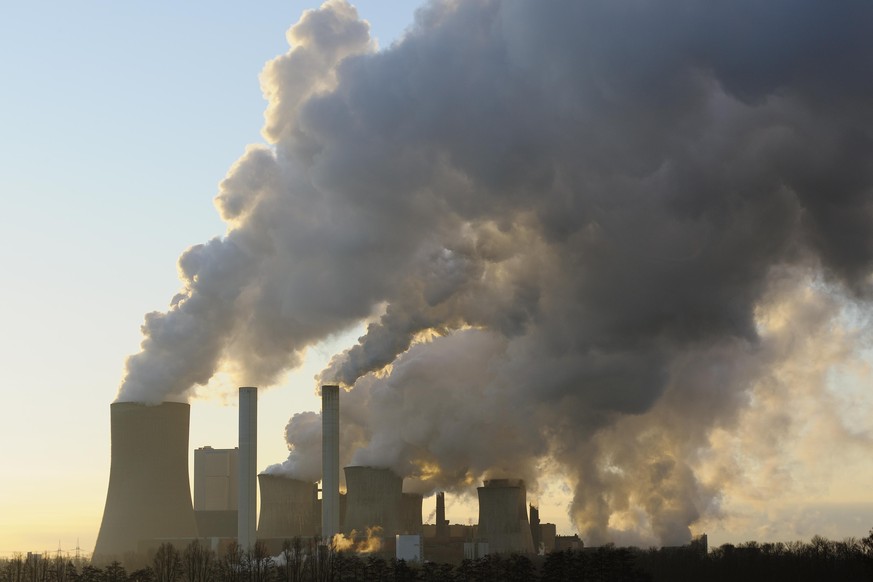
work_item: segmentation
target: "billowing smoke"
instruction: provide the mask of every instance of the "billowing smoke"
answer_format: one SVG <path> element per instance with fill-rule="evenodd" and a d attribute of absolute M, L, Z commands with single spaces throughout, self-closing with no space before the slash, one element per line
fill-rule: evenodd
<path fill-rule="evenodd" d="M 431 2 L 421 9 L 404 39 L 378 53 L 352 7 L 333 0 L 306 15 L 289 31 L 290 52 L 267 64 L 260 80 L 269 103 L 263 135 L 270 145 L 251 147 L 223 180 L 216 202 L 229 227 L 226 236 L 188 250 L 178 262 L 184 287 L 167 312 L 147 315 L 142 352 L 130 358 L 118 399 L 153 401 L 185 397 L 221 368 L 263 386 L 299 363 L 307 346 L 374 316 L 359 344 L 336 356 L 318 380 L 343 383 L 343 450 L 354 451 L 353 462 L 394 467 L 418 490 L 467 490 L 485 475 L 524 476 L 534 490 L 538 474 L 561 474 L 575 486 L 571 516 L 589 542 L 606 541 L 615 531 L 644 532 L 663 543 L 681 543 L 701 516 L 718 514 L 721 491 L 743 471 L 713 458 L 718 433 L 733 430 L 769 387 L 790 395 L 792 384 L 772 377 L 809 352 L 791 348 L 791 337 L 814 337 L 841 325 L 859 338 L 870 326 L 840 306 L 867 305 L 873 256 L 873 48 L 873 5 L 864 1 L 776 0 L 555 2 L 476 0 Z M 284 467 L 301 478 L 318 478 L 320 428 L 315 414 L 293 417 L 286 431 L 292 452 Z M 834 354 L 828 365 L 856 357 L 849 347 Z"/>

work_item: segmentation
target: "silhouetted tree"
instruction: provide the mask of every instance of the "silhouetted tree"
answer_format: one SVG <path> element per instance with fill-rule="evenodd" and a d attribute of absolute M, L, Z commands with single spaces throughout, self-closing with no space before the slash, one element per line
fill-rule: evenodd
<path fill-rule="evenodd" d="M 250 551 L 246 553 L 246 557 L 248 577 L 249 582 L 270 582 L 275 574 L 275 564 L 267 549 L 266 544 L 261 541 L 257 541 Z"/>
<path fill-rule="evenodd" d="M 129 582 L 155 582 L 155 578 L 153 570 L 149 566 L 141 568 L 134 571 L 129 574 L 128 579 Z"/>
<path fill-rule="evenodd" d="M 509 582 L 525 582 L 534 581 L 538 579 L 537 573 L 531 561 L 527 556 L 518 554 L 511 554 L 504 563 L 503 568 L 503 579 Z"/>
<path fill-rule="evenodd" d="M 182 554 L 182 569 L 183 579 L 189 582 L 210 582 L 213 577 L 214 554 L 211 549 L 206 547 L 198 540 L 193 540 L 185 549 Z"/>
<path fill-rule="evenodd" d="M 155 554 L 152 564 L 152 569 L 155 576 L 155 582 L 177 582 L 181 577 L 183 568 L 180 554 L 176 548 L 170 543 L 162 543 Z"/>
<path fill-rule="evenodd" d="M 82 567 L 80 574 L 76 577 L 78 582 L 103 582 L 104 573 L 101 569 L 90 565 L 86 565 Z"/>
<path fill-rule="evenodd" d="M 104 568 L 104 578 L 105 582 L 126 582 L 128 577 L 124 567 L 118 561 L 114 561 Z"/>
<path fill-rule="evenodd" d="M 216 575 L 220 582 L 241 582 L 244 571 L 244 554 L 239 544 L 234 541 L 229 544 L 219 562 Z"/>

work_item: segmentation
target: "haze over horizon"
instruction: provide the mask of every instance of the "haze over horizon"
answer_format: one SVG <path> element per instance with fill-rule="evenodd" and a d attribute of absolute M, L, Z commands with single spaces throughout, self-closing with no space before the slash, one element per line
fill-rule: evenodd
<path fill-rule="evenodd" d="M 258 384 L 268 412 L 259 426 L 259 465 L 317 480 L 320 431 L 312 388 L 320 381 L 343 383 L 344 461 L 393 467 L 423 494 L 442 488 L 460 497 L 484 477 L 523 476 L 540 502 L 542 519 L 579 532 L 587 543 L 676 544 L 706 530 L 712 542 L 865 534 L 873 525 L 870 413 L 870 312 L 873 218 L 871 41 L 866 31 L 873 9 L 862 2 L 718 2 L 704 7 L 678 2 L 431 2 L 377 43 L 380 12 L 332 0 L 291 27 L 287 46 L 261 46 L 261 87 L 267 100 L 261 139 L 250 128 L 226 134 L 227 145 L 210 144 L 209 128 L 231 122 L 243 101 L 211 110 L 210 98 L 235 89 L 236 82 L 210 83 L 235 65 L 233 49 L 210 59 L 172 43 L 159 62 L 135 59 L 132 74 L 157 66 L 151 85 L 133 84 L 104 106 L 132 125 L 122 142 L 136 145 L 137 112 L 154 106 L 148 98 L 204 78 L 203 107 L 164 117 L 153 142 L 130 148 L 130 159 L 154 161 L 134 172 L 124 153 L 97 141 L 76 155 L 97 171 L 72 187 L 14 169 L 0 184 L 24 218 L 5 233 L 12 274 L 5 303 L 19 342 L 7 345 L 16 391 L 11 406 L 25 411 L 1 430 L 12 459 L 14 485 L 0 494 L 0 550 L 53 549 L 53 525 L 96 535 L 108 471 L 108 403 L 118 364 L 129 353 L 119 401 L 194 400 L 191 446 L 235 446 L 233 387 Z M 72 132 L 84 143 L 105 110 L 71 103 Z M 204 218 L 209 189 L 229 167 L 215 198 L 221 221 Z M 183 248 L 175 290 L 163 263 Z M 260 38 L 267 32 L 238 29 L 231 7 L 223 30 Z M 93 55 L 122 43 L 110 25 Z M 64 255 L 46 270 L 26 250 Z M 44 502 L 57 488 L 29 483 L 62 480 L 68 497 Z M 174 21 L 180 39 L 198 20 L 194 12 Z M 62 238 L 80 244 L 97 224 L 92 243 L 66 255 Z M 449 518 L 465 523 L 472 506 L 460 502 Z M 27 233 L 28 224 L 40 225 L 50 245 Z M 64 159 L 55 154 L 45 164 L 63 175 Z M 133 331 L 146 311 L 141 352 Z M 133 26 L 131 15 L 118 13 L 113 24 Z M 103 69 L 87 81 L 112 85 Z M 239 73 L 255 89 L 255 70 Z M 12 137 L 2 147 L 21 157 Z M 110 190 L 92 199 L 92 183 Z M 283 426 L 291 454 L 284 462 Z M 71 216 L 84 226 L 66 231 Z"/>

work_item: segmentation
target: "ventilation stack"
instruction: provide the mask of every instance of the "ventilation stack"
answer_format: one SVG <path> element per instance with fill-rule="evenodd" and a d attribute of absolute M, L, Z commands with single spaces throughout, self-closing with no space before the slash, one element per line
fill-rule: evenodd
<path fill-rule="evenodd" d="M 317 485 L 282 475 L 268 474 L 258 474 L 261 504 L 257 535 L 259 539 L 292 539 L 296 537 L 312 537 L 316 535 L 317 525 L 316 503 L 317 499 Z"/>
<path fill-rule="evenodd" d="M 111 462 L 109 484 L 103 517 L 93 556 L 94 564 L 105 564 L 117 559 L 128 564 L 139 562 L 134 556 L 141 540 L 193 538 L 198 536 L 192 503 L 188 469 L 188 438 L 190 407 L 187 403 L 166 402 L 153 406 L 129 402 L 111 403 Z"/>
<path fill-rule="evenodd" d="M 392 538 L 400 532 L 402 508 L 402 478 L 386 468 L 351 466 L 344 469 L 347 488 L 347 510 L 344 529 L 349 534 L 353 531 L 363 535 L 368 528 L 381 527 L 384 538 Z"/>
<path fill-rule="evenodd" d="M 256 485 L 257 469 L 257 388 L 253 387 L 241 387 L 239 391 L 239 473 L 238 490 L 239 494 L 238 509 L 238 543 L 244 551 L 252 549 L 256 541 L 256 525 L 257 489 Z"/>
<path fill-rule="evenodd" d="M 530 524 L 533 546 L 536 552 L 539 553 L 540 549 L 541 541 L 540 521 L 538 507 L 532 504 L 530 504 L 529 508 Z"/>
<path fill-rule="evenodd" d="M 422 535 L 422 509 L 423 497 L 421 494 L 404 492 L 402 495 L 401 531 L 398 533 L 412 535 Z"/>
<path fill-rule="evenodd" d="M 446 518 L 445 493 L 439 491 L 436 495 L 436 537 L 440 539 L 444 539 L 449 537 L 449 523 Z"/>
<path fill-rule="evenodd" d="M 479 514 L 478 537 L 489 544 L 489 553 L 534 553 L 534 547 L 526 509 L 526 490 L 524 481 L 515 479 L 492 479 L 484 481 L 484 486 L 478 488 Z"/>
<path fill-rule="evenodd" d="M 322 538 L 329 541 L 340 532 L 339 469 L 339 386 L 333 385 L 322 386 L 322 459 L 323 463 L 321 521 Z"/>

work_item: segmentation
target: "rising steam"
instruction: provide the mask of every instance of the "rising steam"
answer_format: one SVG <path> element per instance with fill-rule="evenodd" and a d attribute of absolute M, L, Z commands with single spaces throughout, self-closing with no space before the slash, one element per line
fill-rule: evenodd
<path fill-rule="evenodd" d="M 142 352 L 130 358 L 118 400 L 183 399 L 222 368 L 263 386 L 300 362 L 306 347 L 379 313 L 357 345 L 336 356 L 319 379 L 353 388 L 342 397 L 344 450 L 358 449 L 354 463 L 392 466 L 420 491 L 467 488 L 486 475 L 509 474 L 526 478 L 533 488 L 540 474 L 562 474 L 576 486 L 570 514 L 589 542 L 607 541 L 612 530 L 646 531 L 664 543 L 682 543 L 701 516 L 719 512 L 720 493 L 744 471 L 716 454 L 728 446 L 718 436 L 735 429 L 762 398 L 789 399 L 796 386 L 777 375 L 816 353 L 821 383 L 829 367 L 853 360 L 870 323 L 856 315 L 868 307 L 873 249 L 873 35 L 873 5 L 865 1 L 771 0 L 556 2 L 477 0 L 430 2 L 401 41 L 377 53 L 365 22 L 342 0 L 329 0 L 320 10 L 307 12 L 288 34 L 291 51 L 267 64 L 260 81 L 269 102 L 263 134 L 269 146 L 251 146 L 222 181 L 216 203 L 229 229 L 225 236 L 187 250 L 178 262 L 184 287 L 167 312 L 146 315 Z M 286 432 L 293 448 L 284 468 L 312 481 L 321 473 L 319 416 L 306 412 L 293 417 Z M 845 348 L 828 352 L 798 344 L 828 340 Z"/>

